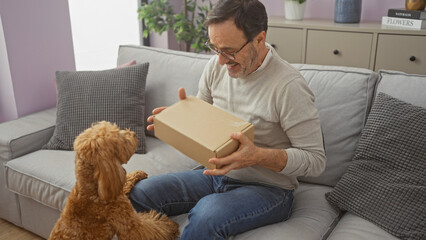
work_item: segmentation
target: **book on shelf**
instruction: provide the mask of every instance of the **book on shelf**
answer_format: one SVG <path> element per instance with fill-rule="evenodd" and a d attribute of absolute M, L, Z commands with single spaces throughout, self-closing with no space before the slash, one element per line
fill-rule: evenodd
<path fill-rule="evenodd" d="M 407 10 L 403 8 L 398 8 L 394 9 L 388 9 L 388 17 L 395 17 L 402 18 L 413 19 L 426 20 L 426 10 Z"/>
<path fill-rule="evenodd" d="M 383 16 L 382 19 L 382 25 L 390 26 L 394 27 L 398 27 L 410 29 L 426 29 L 426 20 L 411 19 Z"/>

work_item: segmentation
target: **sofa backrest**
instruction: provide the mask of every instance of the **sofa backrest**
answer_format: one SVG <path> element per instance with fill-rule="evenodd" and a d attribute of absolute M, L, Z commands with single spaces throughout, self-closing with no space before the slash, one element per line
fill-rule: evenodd
<path fill-rule="evenodd" d="M 198 91 L 198 83 L 205 65 L 212 56 L 210 55 L 191 53 L 157 48 L 129 45 L 123 45 L 119 47 L 117 66 L 134 60 L 138 63 L 150 62 L 146 83 L 145 119 L 149 116 L 154 108 L 164 106 L 168 106 L 173 104 L 179 100 L 178 95 L 178 90 L 181 86 L 185 88 L 187 95 L 196 95 Z M 146 131 L 147 135 L 153 136 L 153 132 Z"/>
<path fill-rule="evenodd" d="M 354 155 L 355 151 L 357 145 L 369 111 L 371 107 L 374 91 L 377 80 L 377 73 L 370 70 L 357 68 L 308 65 L 293 65 L 297 68 L 307 81 L 316 98 L 315 103 L 318 109 L 324 138 L 325 149 L 327 158 L 327 163 L 325 171 L 318 177 L 300 177 L 299 180 L 307 182 L 334 186 L 345 172 Z"/>

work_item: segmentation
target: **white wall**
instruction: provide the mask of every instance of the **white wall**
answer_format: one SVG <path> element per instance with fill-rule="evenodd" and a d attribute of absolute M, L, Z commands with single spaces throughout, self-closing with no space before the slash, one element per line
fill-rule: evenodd
<path fill-rule="evenodd" d="M 140 37 L 139 22 L 137 17 L 138 0 L 125 0 L 121 1 L 113 0 L 69 0 L 69 6 L 71 22 L 72 35 L 74 47 L 76 70 L 99 70 L 112 68 L 116 66 L 117 55 L 119 45 L 128 44 L 140 45 Z"/>

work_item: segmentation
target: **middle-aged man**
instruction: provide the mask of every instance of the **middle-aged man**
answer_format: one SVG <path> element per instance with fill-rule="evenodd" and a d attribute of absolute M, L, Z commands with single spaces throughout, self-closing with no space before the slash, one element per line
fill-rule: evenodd
<path fill-rule="evenodd" d="M 189 212 L 187 225 L 181 235 L 181 239 L 223 239 L 262 226 L 283 221 L 289 218 L 293 203 L 293 191 L 298 185 L 297 176 L 319 176 L 324 169 L 326 161 L 318 114 L 314 104 L 314 97 L 302 75 L 285 61 L 280 58 L 272 47 L 265 42 L 267 27 L 267 15 L 264 5 L 257 0 L 219 0 L 208 16 L 206 23 L 208 27 L 209 40 L 206 44 L 216 55 L 207 64 L 200 80 L 197 97 L 252 123 L 255 127 L 255 136 L 254 143 L 241 133 L 232 133 L 231 137 L 240 142 L 239 150 L 226 157 L 209 159 L 210 163 L 224 166 L 219 169 L 208 169 L 194 170 L 151 177 L 138 183 L 131 191 L 131 201 L 137 211 L 157 210 L 171 216 Z M 185 98 L 185 91 L 181 88 L 178 93 L 181 99 Z M 165 107 L 154 109 L 153 114 L 161 112 Z M 150 124 L 147 130 L 153 130 L 155 126 Z M 150 116 L 147 122 L 153 122 Z"/>

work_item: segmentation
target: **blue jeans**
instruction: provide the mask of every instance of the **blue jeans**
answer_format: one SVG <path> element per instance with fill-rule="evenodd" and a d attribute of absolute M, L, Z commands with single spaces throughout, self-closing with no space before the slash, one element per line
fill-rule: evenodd
<path fill-rule="evenodd" d="M 136 211 L 147 211 L 153 209 L 169 216 L 178 215 L 189 212 L 188 218 L 189 222 L 181 235 L 181 239 L 195 239 L 200 240 L 225 239 L 229 236 L 235 235 L 255 228 L 283 221 L 289 218 L 293 203 L 293 191 L 257 184 L 246 183 L 223 176 L 211 176 L 203 175 L 202 169 L 150 177 L 137 183 L 130 193 L 130 199 Z"/>

